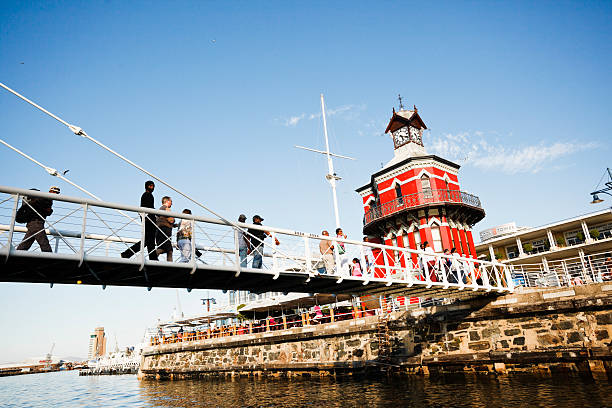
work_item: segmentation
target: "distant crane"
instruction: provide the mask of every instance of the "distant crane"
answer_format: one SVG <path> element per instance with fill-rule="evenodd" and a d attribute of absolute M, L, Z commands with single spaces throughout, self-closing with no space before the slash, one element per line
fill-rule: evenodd
<path fill-rule="evenodd" d="M 55 346 L 55 342 L 53 342 L 52 346 L 44 361 L 45 363 L 45 370 L 50 370 L 50 368 L 52 361 L 52 354 Z"/>

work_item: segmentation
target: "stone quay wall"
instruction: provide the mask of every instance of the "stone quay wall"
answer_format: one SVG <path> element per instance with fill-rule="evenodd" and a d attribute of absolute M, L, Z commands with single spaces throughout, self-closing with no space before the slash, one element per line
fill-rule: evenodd
<path fill-rule="evenodd" d="M 155 346 L 144 349 L 139 378 L 188 378 L 206 376 L 272 375 L 277 376 L 313 376 L 394 373 L 434 374 L 464 372 L 502 375 L 507 373 L 524 371 L 546 375 L 559 372 L 585 374 L 601 379 L 612 378 L 612 284 L 596 284 L 569 288 L 539 289 L 517 289 L 512 295 L 482 298 L 451 305 L 430 307 L 386 314 L 386 323 L 377 316 L 284 330 Z"/>

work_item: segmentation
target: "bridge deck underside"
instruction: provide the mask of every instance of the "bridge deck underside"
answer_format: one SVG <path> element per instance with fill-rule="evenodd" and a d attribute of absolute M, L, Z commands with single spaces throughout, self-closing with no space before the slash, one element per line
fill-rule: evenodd
<path fill-rule="evenodd" d="M 423 283 L 416 283 L 410 287 L 404 282 L 394 282 L 388 285 L 388 281 L 370 280 L 365 286 L 363 280 L 347 277 L 340 281 L 338 276 L 316 275 L 309 279 L 309 275 L 301 272 L 282 271 L 275 280 L 273 272 L 262 270 L 242 269 L 238 277 L 236 269 L 201 265 L 192 273 L 192 269 L 185 264 L 158 262 L 147 262 L 142 271 L 139 264 L 135 261 L 102 257 L 88 260 L 79 266 L 79 260 L 66 258 L 60 259 L 53 255 L 39 254 L 34 257 L 28 254 L 11 256 L 6 261 L 0 260 L 0 281 L 8 282 L 60 284 L 76 284 L 93 285 L 198 289 L 245 290 L 258 293 L 271 291 L 276 292 L 320 293 L 363 295 L 402 294 L 409 296 L 448 298 L 469 298 L 498 293 L 481 290 L 475 291 L 469 287 L 461 289 L 451 286 L 445 289 L 441 284 L 434 284 L 429 288 Z"/>

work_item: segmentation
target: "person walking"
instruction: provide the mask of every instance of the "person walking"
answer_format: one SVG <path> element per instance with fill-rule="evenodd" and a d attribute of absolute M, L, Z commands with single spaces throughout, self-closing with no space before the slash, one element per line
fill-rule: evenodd
<path fill-rule="evenodd" d="M 191 262 L 192 244 L 193 224 L 193 220 L 187 219 L 183 219 L 178 223 L 177 238 L 177 245 L 180 252 L 181 256 L 178 262 L 183 263 Z M 192 214 L 191 210 L 185 209 L 181 212 L 184 214 Z"/>
<path fill-rule="evenodd" d="M 437 278 L 435 272 L 435 264 L 436 262 L 435 257 L 435 253 L 429 245 L 428 241 L 424 241 L 421 245 L 421 249 L 427 254 L 423 256 L 423 266 L 425 274 L 429 274 L 430 280 L 433 282 L 437 282 Z"/>
<path fill-rule="evenodd" d="M 157 222 L 156 243 L 157 249 L 156 251 L 158 256 L 166 252 L 168 262 L 172 262 L 173 258 L 173 251 L 171 239 L 172 232 L 172 228 L 176 226 L 174 217 L 166 216 L 157 216 Z M 162 199 L 162 205 L 160 208 L 161 211 L 170 211 L 172 204 L 172 199 L 168 196 L 164 196 Z"/>
<path fill-rule="evenodd" d="M 324 263 L 324 268 L 327 274 L 333 274 L 335 263 L 334 255 L 333 252 L 334 248 L 333 241 L 326 239 L 320 241 L 319 245 L 319 249 Z M 323 236 L 329 236 L 329 231 L 325 230 L 321 232 Z"/>
<path fill-rule="evenodd" d="M 263 264 L 264 238 L 272 235 L 268 231 L 257 229 L 248 228 L 248 231 L 251 250 L 253 254 L 252 267 L 257 269 L 261 269 Z M 253 218 L 253 224 L 261 226 L 261 222 L 265 219 L 258 215 L 254 215 Z M 275 244 L 278 245 L 281 243 L 275 238 Z"/>
<path fill-rule="evenodd" d="M 35 240 L 39 245 L 42 252 L 52 252 L 45 230 L 45 219 L 53 213 L 52 204 L 53 206 L 53 201 L 45 198 L 34 198 L 25 203 L 29 208 L 26 226 L 26 233 L 21 243 L 17 246 L 16 250 L 28 250 Z M 60 192 L 60 188 L 56 186 L 51 186 L 48 193 L 59 194 Z"/>
<path fill-rule="evenodd" d="M 240 262 L 240 266 L 244 268 L 247 267 L 247 256 L 250 251 L 250 242 L 246 237 L 243 229 L 237 229 L 237 236 Z M 242 223 L 246 222 L 247 217 L 243 214 L 240 214 L 238 221 Z"/>
<path fill-rule="evenodd" d="M 158 259 L 155 247 L 156 225 L 156 216 L 152 214 L 147 214 L 142 221 L 145 223 L 144 238 L 144 245 L 147 249 L 150 260 L 158 260 Z M 140 202 L 140 207 L 155 209 L 153 192 L 155 188 L 155 183 L 150 180 L 145 182 L 145 192 L 142 194 Z M 122 258 L 129 258 L 140 251 L 141 249 L 142 242 L 137 242 L 126 250 L 120 254 Z"/>
<path fill-rule="evenodd" d="M 338 241 L 336 241 L 339 260 L 339 274 L 347 276 L 350 275 L 349 266 L 348 256 L 346 254 L 345 243 Z M 336 238 L 346 239 L 347 235 L 343 233 L 342 228 L 336 228 Z"/>

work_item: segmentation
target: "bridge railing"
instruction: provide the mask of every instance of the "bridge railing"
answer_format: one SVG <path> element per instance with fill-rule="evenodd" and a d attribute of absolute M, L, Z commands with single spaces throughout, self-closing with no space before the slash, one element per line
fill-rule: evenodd
<path fill-rule="evenodd" d="M 460 257 L 453 257 L 410 249 L 306 233 L 273 227 L 231 222 L 220 219 L 152 209 L 0 186 L 0 257 L 7 259 L 12 256 L 51 258 L 58 258 L 78 261 L 79 265 L 95 260 L 99 260 L 138 265 L 141 269 L 148 264 L 159 262 L 168 267 L 190 269 L 193 274 L 198 269 L 219 270 L 234 270 L 237 276 L 244 270 L 272 275 L 276 279 L 282 273 L 303 274 L 306 280 L 319 275 L 332 275 L 339 283 L 346 279 L 361 282 L 364 286 L 371 282 L 383 282 L 388 285 L 400 283 L 410 287 L 415 285 L 431 287 L 505 292 L 514 289 L 509 267 L 503 264 Z M 139 242 L 145 242 L 145 225 L 142 221 L 146 216 L 171 217 L 192 223 L 191 247 L 199 249 L 180 262 L 180 252 L 176 246 L 176 229 L 165 237 L 161 228 L 155 227 L 157 239 L 154 247 L 132 246 Z M 27 252 L 24 243 L 28 225 L 15 222 L 18 209 L 25 203 L 39 213 L 41 200 L 53 200 L 53 213 L 44 220 L 45 231 L 38 231 L 37 236 L 50 236 L 52 244 L 49 254 L 42 252 L 35 242 Z M 251 239 L 252 249 L 245 259 L 241 259 L 239 237 L 241 232 Z M 151 260 L 152 252 L 170 247 L 174 250 L 170 258 L 163 250 L 158 260 Z M 265 231 L 269 235 L 262 242 L 253 236 L 259 231 Z M 261 268 L 254 268 L 254 257 L 262 253 Z M 132 257 L 123 260 L 122 254 L 132 255 L 130 248 L 135 249 Z"/>

